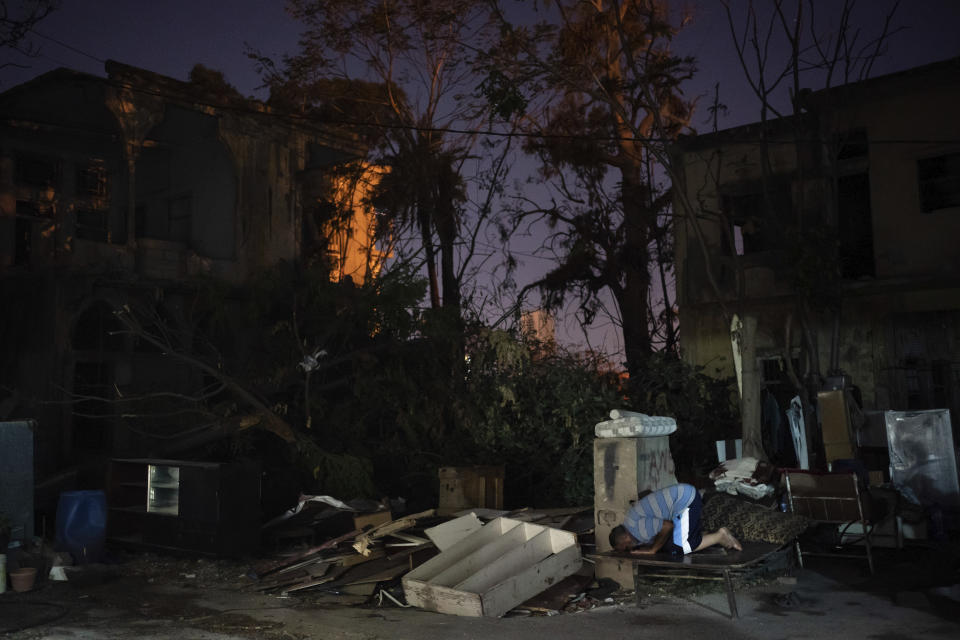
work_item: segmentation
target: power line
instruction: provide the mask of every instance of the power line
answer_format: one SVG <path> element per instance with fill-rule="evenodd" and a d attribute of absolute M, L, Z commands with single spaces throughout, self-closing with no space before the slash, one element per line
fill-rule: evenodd
<path fill-rule="evenodd" d="M 106 60 L 75 47 L 57 39 L 43 34 L 31 28 L 30 31 L 35 35 L 43 39 L 47 40 L 74 52 L 98 62 L 104 64 Z"/>
<path fill-rule="evenodd" d="M 325 118 L 292 112 L 265 111 L 235 104 L 211 102 L 187 95 L 177 95 L 171 92 L 147 88 L 121 82 L 111 78 L 99 78 L 99 80 L 113 86 L 160 98 L 186 100 L 193 104 L 220 110 L 330 126 L 414 131 L 420 133 L 433 133 L 463 135 L 478 135 L 488 137 L 573 141 L 657 143 L 663 144 L 678 143 L 675 138 L 655 136 L 606 136 L 517 131 L 499 131 L 491 129 L 471 129 L 452 127 L 428 127 L 408 124 Z M 725 137 L 723 144 L 762 144 L 793 145 L 805 143 L 820 143 L 824 141 L 816 138 L 794 138 L 761 140 L 760 136 L 741 137 Z M 891 138 L 887 139 L 868 139 L 867 144 L 899 145 L 904 144 L 960 144 L 960 139 L 922 139 Z M 102 64 L 108 61 L 61 41 L 31 29 L 34 34 Z M 29 123 L 30 119 L 20 119 Z M 156 73 L 143 69 L 149 73 Z"/>

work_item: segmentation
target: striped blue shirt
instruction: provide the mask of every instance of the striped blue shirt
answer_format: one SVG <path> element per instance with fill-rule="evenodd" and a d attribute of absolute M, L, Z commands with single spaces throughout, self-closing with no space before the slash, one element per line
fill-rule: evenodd
<path fill-rule="evenodd" d="M 679 518 L 693 501 L 697 492 L 696 488 L 688 484 L 678 484 L 655 491 L 636 501 L 627 513 L 624 522 L 625 528 L 642 544 L 650 544 L 663 527 L 663 522 L 668 519 L 673 520 Z"/>

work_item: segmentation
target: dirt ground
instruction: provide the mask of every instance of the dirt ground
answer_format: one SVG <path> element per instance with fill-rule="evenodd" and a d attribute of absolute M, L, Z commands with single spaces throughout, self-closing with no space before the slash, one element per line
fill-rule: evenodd
<path fill-rule="evenodd" d="M 739 620 L 730 618 L 723 591 L 709 583 L 647 579 L 642 582 L 639 603 L 631 591 L 557 615 L 513 614 L 501 619 L 464 618 L 399 607 L 387 599 L 307 591 L 292 597 L 258 592 L 247 563 L 233 560 L 182 558 L 140 552 L 117 557 L 115 563 L 83 566 L 70 571 L 68 582 L 46 582 L 30 592 L 0 594 L 0 636 L 14 640 L 45 638 L 168 638 L 216 640 L 239 638 L 293 639 L 318 638 L 369 639 L 378 638 L 530 638 L 532 633 L 563 638 L 590 636 L 610 638 L 630 637 L 659 638 L 675 634 L 675 624 L 682 624 L 687 638 L 762 638 L 839 637 L 890 640 L 960 637 L 959 545 L 877 551 L 877 575 L 870 576 L 863 562 L 836 559 L 808 561 L 806 568 L 749 576 L 736 585 Z"/>

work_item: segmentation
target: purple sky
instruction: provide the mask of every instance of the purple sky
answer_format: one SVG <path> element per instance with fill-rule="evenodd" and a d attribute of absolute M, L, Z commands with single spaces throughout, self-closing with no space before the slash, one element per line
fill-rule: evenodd
<path fill-rule="evenodd" d="M 102 60 L 112 59 L 184 80 L 195 62 L 220 70 L 244 94 L 264 98 L 252 62 L 244 55 L 245 43 L 273 56 L 295 49 L 300 26 L 284 13 L 284 0 L 63 0 L 60 10 L 48 17 L 36 30 L 44 36 L 31 39 L 41 50 L 41 57 L 25 59 L 12 52 L 3 52 L 9 61 L 30 65 L 25 69 L 10 66 L 0 69 L 0 91 L 61 65 L 103 76 Z M 758 120 L 756 104 L 737 62 L 721 0 L 675 0 L 673 7 L 692 8 L 693 20 L 675 41 L 674 51 L 698 58 L 699 75 L 686 87 L 688 97 L 702 96 L 693 125 L 702 132 L 710 129 L 706 108 L 711 102 L 714 82 L 721 82 L 721 100 L 730 110 L 718 123 L 723 128 Z M 903 2 L 896 23 L 905 29 L 891 39 L 890 53 L 875 66 L 874 76 L 960 55 L 960 0 L 912 0 Z M 858 21 L 870 34 L 876 30 L 891 0 L 858 0 Z M 598 328 L 592 341 L 602 342 L 608 351 L 620 351 L 616 330 Z M 569 319 L 558 323 L 558 331 L 570 341 L 579 341 L 579 334 Z M 748 0 L 730 0 L 736 14 L 742 15 Z M 547 266 L 528 259 L 530 273 L 541 272 Z M 818 0 L 821 6 L 839 5 L 841 0 Z M 829 27 L 831 18 L 825 15 L 822 19 Z M 769 4 L 764 0 L 756 0 L 757 6 Z"/>
<path fill-rule="evenodd" d="M 246 95 L 258 95 L 259 79 L 244 52 L 245 42 L 274 56 L 295 48 L 300 26 L 284 12 L 284 0 L 63 0 L 61 8 L 42 22 L 37 31 L 98 59 L 112 59 L 184 80 L 194 62 L 218 69 Z M 721 100 L 731 107 L 730 115 L 720 124 L 729 126 L 755 120 L 755 111 L 735 57 L 725 17 L 720 0 L 687 0 L 673 3 L 675 7 L 692 9 L 692 23 L 680 33 L 674 48 L 680 53 L 696 56 L 700 73 L 687 89 L 690 95 L 709 95 L 715 82 L 721 81 Z M 905 29 L 891 40 L 890 53 L 876 66 L 874 76 L 960 55 L 960 0 L 914 0 L 903 3 L 898 14 L 898 25 Z M 33 42 L 41 47 L 41 57 L 27 60 L 12 52 L 4 53 L 11 61 L 30 65 L 26 70 L 12 67 L 0 69 L 0 88 L 5 89 L 61 65 L 102 75 L 104 66 L 96 60 L 51 41 L 35 36 Z M 875 30 L 891 0 L 859 0 L 857 14 L 866 31 Z M 741 14 L 748 0 L 731 0 L 736 13 Z M 823 5 L 839 5 L 841 0 L 818 0 Z M 767 2 L 756 0 L 759 7 Z"/>

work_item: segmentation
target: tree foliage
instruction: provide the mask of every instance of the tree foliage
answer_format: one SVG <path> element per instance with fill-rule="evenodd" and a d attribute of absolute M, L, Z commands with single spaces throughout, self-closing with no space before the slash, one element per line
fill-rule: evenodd
<path fill-rule="evenodd" d="M 664 1 L 596 1 L 551 3 L 556 18 L 529 28 L 511 25 L 502 12 L 504 35 L 487 80 L 498 90 L 492 93 L 498 110 L 519 102 L 505 87 L 504 74 L 525 91 L 531 104 L 524 115 L 529 131 L 539 134 L 530 138 L 525 148 L 540 160 L 541 174 L 554 193 L 546 204 L 520 198 L 519 217 L 539 217 L 555 230 L 550 244 L 558 263 L 539 284 L 548 302 L 557 307 L 571 292 L 577 296 L 588 321 L 602 306 L 601 292 L 609 292 L 615 301 L 623 333 L 628 371 L 638 373 L 654 348 L 653 326 L 664 329 L 662 346 L 670 350 L 676 346 L 675 320 L 667 286 L 664 290 L 666 318 L 654 313 L 651 277 L 670 255 L 670 192 L 660 184 L 658 164 L 665 160 L 664 145 L 687 126 L 693 105 L 682 97 L 679 85 L 693 73 L 692 60 L 674 55 L 669 46 L 676 29 Z"/>
<path fill-rule="evenodd" d="M 451 128 L 470 129 L 470 123 L 482 118 L 482 104 L 472 100 L 472 50 L 488 35 L 488 22 L 479 2 L 404 0 L 295 0 L 289 4 L 290 13 L 305 26 L 297 52 L 278 65 L 254 53 L 277 101 L 311 109 L 312 114 L 361 133 L 374 150 L 369 161 L 388 168 L 373 198 L 378 210 L 392 222 L 388 232 L 396 237 L 411 231 L 416 240 L 413 250 L 420 255 L 428 274 L 431 305 L 460 311 L 464 264 L 471 259 L 471 228 L 478 220 L 466 221 L 463 212 L 466 196 L 462 167 L 475 143 L 475 136 L 448 133 Z M 397 244 L 399 251 L 407 250 L 405 244 Z"/>

